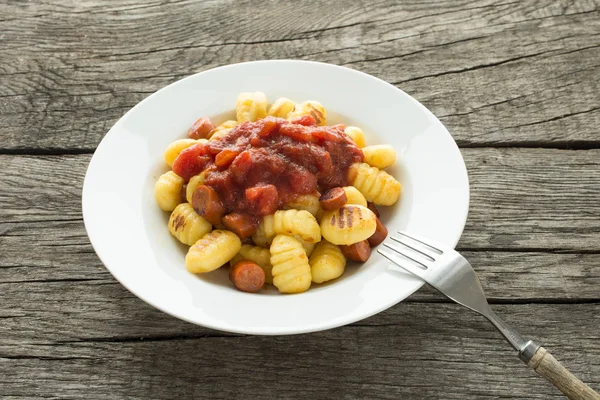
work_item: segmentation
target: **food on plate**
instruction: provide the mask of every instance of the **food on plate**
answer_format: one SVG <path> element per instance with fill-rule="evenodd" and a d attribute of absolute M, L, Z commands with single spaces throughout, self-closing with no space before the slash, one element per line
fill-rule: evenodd
<path fill-rule="evenodd" d="M 241 260 L 234 264 L 231 268 L 229 276 L 231 281 L 240 291 L 253 293 L 259 291 L 265 283 L 265 272 L 257 263 L 246 260 Z"/>
<path fill-rule="evenodd" d="M 266 117 L 267 107 L 267 99 L 264 93 L 258 92 L 251 93 L 245 92 L 239 95 L 236 102 L 236 116 L 239 123 L 247 122 L 248 121 L 253 122 Z"/>
<path fill-rule="evenodd" d="M 352 139 L 356 146 L 360 148 L 364 148 L 366 144 L 365 136 L 363 131 L 359 128 L 354 126 L 349 126 L 345 128 L 345 133 Z"/>
<path fill-rule="evenodd" d="M 196 273 L 210 272 L 222 266 L 228 262 L 238 253 L 241 248 L 241 241 L 238 236 L 229 231 L 223 230 L 215 230 L 206 234 L 191 246 L 186 256 L 185 261 L 186 267 L 189 272 Z"/>
<path fill-rule="evenodd" d="M 184 180 L 172 171 L 169 171 L 160 176 L 155 185 L 155 198 L 160 208 L 164 211 L 173 211 L 181 202 L 181 192 L 184 184 Z"/>
<path fill-rule="evenodd" d="M 319 196 L 312 194 L 306 194 L 298 196 L 293 200 L 285 205 L 283 209 L 292 209 L 303 210 L 307 211 L 316 217 L 319 212 L 320 208 Z"/>
<path fill-rule="evenodd" d="M 168 223 L 169 232 L 181 242 L 184 244 L 191 246 L 212 230 L 212 225 L 194 211 L 193 207 L 188 203 L 181 203 L 173 210 Z"/>
<path fill-rule="evenodd" d="M 359 190 L 352 186 L 347 186 L 342 188 L 344 191 L 346 195 L 347 200 L 347 204 L 354 204 L 364 206 L 362 207 L 367 207 L 368 205 L 367 201 L 364 196 Z"/>
<path fill-rule="evenodd" d="M 330 242 L 337 245 L 348 245 L 368 239 L 376 231 L 376 220 L 377 218 L 373 212 L 367 208 L 359 205 L 346 205 L 338 209 L 326 212 L 321 221 L 321 232 L 324 238 Z"/>
<path fill-rule="evenodd" d="M 314 216 L 307 211 L 303 210 L 279 210 L 273 214 L 265 215 L 259 227 L 268 240 L 278 234 L 297 235 L 303 240 L 310 243 L 315 243 L 321 240 L 321 230 Z"/>
<path fill-rule="evenodd" d="M 271 255 L 269 249 L 267 248 L 245 244 L 241 248 L 236 256 L 232 259 L 231 263 L 234 264 L 239 261 L 243 260 L 247 260 L 251 261 L 255 263 L 261 268 L 262 268 L 265 274 L 265 282 L 268 284 L 272 284 L 273 279 L 272 272 L 272 267 L 270 259 Z"/>
<path fill-rule="evenodd" d="M 345 269 L 346 263 L 346 259 L 342 253 L 339 246 L 334 245 L 325 240 L 321 240 L 317 245 L 309 260 L 309 264 L 311 268 L 312 281 L 315 283 L 321 283 L 335 279 L 341 276 Z"/>
<path fill-rule="evenodd" d="M 289 114 L 287 118 L 291 120 L 305 116 L 312 116 L 314 119 L 317 125 L 322 126 L 326 124 L 326 111 L 322 104 L 316 101 L 307 101 L 297 105 Z"/>
<path fill-rule="evenodd" d="M 186 186 L 185 197 L 186 201 L 191 204 L 192 203 L 193 195 L 196 190 L 199 186 L 203 184 L 205 178 L 206 178 L 207 173 L 208 172 L 204 171 L 197 175 L 193 176 L 189 181 Z"/>
<path fill-rule="evenodd" d="M 365 163 L 358 163 L 352 165 L 349 170 L 348 178 L 351 184 L 355 187 L 365 196 L 366 200 L 372 202 L 377 205 L 392 205 L 399 199 L 401 192 L 401 186 L 399 182 L 386 172 L 375 167 L 372 167 Z"/>
<path fill-rule="evenodd" d="M 376 228 L 375 233 L 368 238 L 368 241 L 371 247 L 375 247 L 384 241 L 384 240 L 387 236 L 388 232 L 387 228 L 385 226 L 377 216 L 376 221 Z"/>
<path fill-rule="evenodd" d="M 290 236 L 279 234 L 274 238 L 270 248 L 270 259 L 272 266 L 273 283 L 281 293 L 298 293 L 306 291 L 310 287 L 312 278 L 310 265 L 304 249 L 301 243 L 296 239 Z"/>
<path fill-rule="evenodd" d="M 210 119 L 206 117 L 200 117 L 188 131 L 188 137 L 195 140 L 200 139 L 208 138 L 211 132 L 216 128 Z"/>
<path fill-rule="evenodd" d="M 368 239 L 348 245 L 344 245 L 340 246 L 342 253 L 347 259 L 358 262 L 364 262 L 369 259 L 371 252 L 371 248 Z"/>
<path fill-rule="evenodd" d="M 155 186 L 155 198 L 160 209 L 171 213 L 168 224 L 168 231 L 182 243 L 191 246 L 185 258 L 186 269 L 192 273 L 206 273 L 230 264 L 230 280 L 236 289 L 251 293 L 260 291 L 265 284 L 273 284 L 281 293 L 299 293 L 308 290 L 312 283 L 318 284 L 336 279 L 343 275 L 347 260 L 365 262 L 371 254 L 371 248 L 380 244 L 387 235 L 387 229 L 379 218 L 378 205 L 391 205 L 397 202 L 401 193 L 401 184 L 384 170 L 396 161 L 396 152 L 388 145 L 366 145 L 365 134 L 360 128 L 340 125 L 327 126 L 327 112 L 322 104 L 313 100 L 297 103 L 282 96 L 269 106 L 266 96 L 260 92 L 243 92 L 236 100 L 236 120 L 229 120 L 216 124 L 208 117 L 200 117 L 187 132 L 188 138 L 176 140 L 169 145 L 164 154 L 165 163 L 173 169 L 159 176 Z"/>
<path fill-rule="evenodd" d="M 344 189 L 340 187 L 336 187 L 328 190 L 320 196 L 320 204 L 322 209 L 326 211 L 336 210 L 346 204 L 348 200 Z"/>
<path fill-rule="evenodd" d="M 394 164 L 396 160 L 396 153 L 393 147 L 389 145 L 373 145 L 371 146 L 367 146 L 362 148 L 364 156 L 364 162 L 374 167 L 381 169 L 388 167 Z"/>
<path fill-rule="evenodd" d="M 268 111 L 268 115 L 274 117 L 287 119 L 288 115 L 293 111 L 295 107 L 295 103 L 289 99 L 282 97 L 276 100 L 271 106 Z"/>
<path fill-rule="evenodd" d="M 165 161 L 169 167 L 172 167 L 173 163 L 179 154 L 185 149 L 197 143 L 197 141 L 192 139 L 181 139 L 173 142 L 168 146 L 164 153 L 164 157 Z"/>

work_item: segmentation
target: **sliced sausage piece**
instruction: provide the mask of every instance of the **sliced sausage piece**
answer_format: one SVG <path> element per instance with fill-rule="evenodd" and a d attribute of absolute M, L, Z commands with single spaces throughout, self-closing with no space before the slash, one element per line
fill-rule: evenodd
<path fill-rule="evenodd" d="M 358 262 L 364 262 L 368 260 L 371 253 L 371 249 L 368 240 L 363 240 L 365 241 L 358 242 L 351 245 L 345 245 L 339 246 L 343 254 L 347 259 Z"/>
<path fill-rule="evenodd" d="M 387 228 L 384 225 L 380 220 L 378 217 L 376 220 L 376 230 L 374 234 L 370 237 L 369 236 L 368 241 L 371 247 L 374 247 L 378 245 L 384 241 L 387 236 L 388 232 Z"/>
<path fill-rule="evenodd" d="M 212 188 L 206 185 L 200 185 L 194 192 L 192 196 L 192 205 L 195 211 L 201 216 L 213 225 L 219 225 L 224 214 L 225 210 L 217 192 Z"/>
<path fill-rule="evenodd" d="M 237 235 L 242 239 L 245 239 L 252 236 L 256 232 L 258 224 L 258 219 L 250 214 L 235 212 L 229 214 L 222 218 L 222 222 L 225 227 L 229 230 Z"/>
<path fill-rule="evenodd" d="M 340 187 L 336 187 L 326 191 L 321 195 L 320 199 L 321 206 L 323 210 L 328 211 L 334 210 L 338 209 L 347 203 L 347 197 L 345 191 Z"/>
<path fill-rule="evenodd" d="M 259 291 L 263 286 L 265 282 L 265 274 L 262 268 L 255 263 L 247 260 L 241 260 L 232 267 L 230 271 L 229 278 L 236 288 L 240 290 L 240 291 L 253 293 Z"/>
<path fill-rule="evenodd" d="M 215 128 L 214 125 L 208 117 L 202 117 L 196 121 L 192 127 L 188 131 L 188 137 L 192 139 L 196 139 L 207 138 L 210 132 Z"/>
<path fill-rule="evenodd" d="M 374 203 L 368 201 L 367 206 L 378 218 L 380 217 L 380 213 Z"/>

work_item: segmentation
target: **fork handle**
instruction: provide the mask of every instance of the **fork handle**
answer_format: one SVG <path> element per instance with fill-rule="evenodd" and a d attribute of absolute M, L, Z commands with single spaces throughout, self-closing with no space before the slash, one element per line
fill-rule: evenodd
<path fill-rule="evenodd" d="M 600 395 L 570 372 L 543 347 L 539 347 L 532 342 L 528 342 L 538 349 L 531 355 L 525 355 L 523 349 L 519 354 L 522 360 L 537 373 L 551 383 L 562 392 L 570 399 L 577 400 L 600 400 Z"/>

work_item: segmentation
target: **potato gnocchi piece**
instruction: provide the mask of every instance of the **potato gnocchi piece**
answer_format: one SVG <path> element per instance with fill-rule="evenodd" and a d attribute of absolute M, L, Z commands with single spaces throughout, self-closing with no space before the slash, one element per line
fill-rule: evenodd
<path fill-rule="evenodd" d="M 290 236 L 280 234 L 274 237 L 273 242 L 270 247 L 270 261 L 273 266 L 272 271 L 273 279 L 273 283 L 281 293 L 299 293 L 308 290 L 311 284 L 312 279 L 310 266 L 305 252 L 301 243 L 297 240 Z"/>
<path fill-rule="evenodd" d="M 325 240 L 318 243 L 313 253 L 309 259 L 309 264 L 311 267 L 312 282 L 316 283 L 320 283 L 335 279 L 342 275 L 345 269 L 346 264 L 346 260 L 339 247 Z"/>
<path fill-rule="evenodd" d="M 330 211 L 325 213 L 321 222 L 321 231 L 324 238 L 333 244 L 340 245 L 348 245 L 368 239 L 376 231 L 376 222 L 377 218 L 373 212 L 367 208 L 359 205 L 346 205 L 336 210 Z"/>
<path fill-rule="evenodd" d="M 322 104 L 316 101 L 306 101 L 300 104 L 295 106 L 294 110 L 287 116 L 288 120 L 306 115 L 312 115 L 315 119 L 318 125 L 323 127 L 326 123 L 326 111 Z"/>
<path fill-rule="evenodd" d="M 347 199 L 347 204 L 355 204 L 367 207 L 367 201 L 364 196 L 359 190 L 352 186 L 349 186 L 341 188 L 345 191 Z M 189 183 L 188 186 L 189 188 Z"/>
<path fill-rule="evenodd" d="M 318 243 L 310 243 L 305 241 L 301 239 L 299 235 L 294 235 L 294 238 L 298 240 L 302 245 L 304 249 L 307 256 L 310 257 L 310 256 L 313 252 L 317 244 Z"/>
<path fill-rule="evenodd" d="M 314 216 L 307 211 L 303 210 L 296 210 L 280 210 L 271 215 L 264 216 L 257 230 L 257 238 L 261 240 L 266 238 L 267 242 L 278 234 L 297 235 L 303 240 L 310 243 L 315 243 L 321 240 L 321 234 L 319 226 Z"/>
<path fill-rule="evenodd" d="M 289 114 L 293 111 L 295 107 L 295 103 L 289 99 L 285 98 L 286 97 L 281 97 L 276 100 L 271 106 L 268 111 L 268 116 L 271 116 L 281 118 L 287 118 Z"/>
<path fill-rule="evenodd" d="M 171 143 L 167 148 L 164 153 L 164 157 L 165 161 L 169 167 L 173 167 L 172 166 L 175 160 L 180 153 L 187 148 L 197 143 L 197 141 L 193 139 L 180 139 Z"/>
<path fill-rule="evenodd" d="M 266 248 L 270 246 L 272 240 L 275 235 L 273 231 L 269 232 L 273 234 L 270 238 L 265 231 L 265 226 L 264 219 L 268 216 L 265 216 L 258 226 L 256 231 L 252 238 L 255 245 Z"/>
<path fill-rule="evenodd" d="M 372 167 L 365 163 L 356 163 L 349 168 L 348 175 L 349 182 L 361 192 L 365 197 L 367 201 L 370 201 L 378 205 L 384 205 L 388 206 L 396 203 L 400 196 L 401 192 L 401 185 L 397 180 L 387 173 L 375 167 Z"/>
<path fill-rule="evenodd" d="M 253 122 L 266 117 L 267 111 L 267 99 L 264 93 L 260 92 L 242 92 L 238 97 L 236 103 L 236 114 L 238 123 L 242 123 L 248 121 Z"/>
<path fill-rule="evenodd" d="M 225 134 L 219 132 L 226 130 L 227 130 L 227 133 L 238 124 L 238 122 L 234 120 L 228 120 L 215 127 L 215 129 L 210 133 L 209 140 L 213 138 L 216 134 L 218 134 L 215 138 L 215 139 L 223 137 Z"/>
<path fill-rule="evenodd" d="M 304 210 L 310 213 L 314 216 L 316 216 L 320 208 L 320 204 L 319 197 L 315 195 L 309 194 L 305 194 L 297 197 L 291 202 L 284 206 L 285 209 L 291 209 Z"/>
<path fill-rule="evenodd" d="M 255 246 L 244 244 L 241 248 L 236 256 L 231 260 L 233 265 L 234 264 L 241 260 L 248 260 L 254 262 L 261 267 L 265 273 L 265 282 L 269 284 L 273 284 L 272 267 L 270 260 L 270 253 L 269 249 L 257 246 Z"/>
<path fill-rule="evenodd" d="M 393 147 L 389 145 L 373 145 L 371 146 L 367 146 L 362 149 L 364 156 L 364 162 L 374 167 L 381 169 L 388 167 L 394 164 L 396 160 L 396 153 Z"/>
<path fill-rule="evenodd" d="M 160 176 L 155 185 L 155 198 L 160 208 L 164 211 L 173 211 L 181 202 L 181 191 L 184 184 L 184 180 L 172 171 L 170 171 Z"/>
<path fill-rule="evenodd" d="M 194 192 L 198 186 L 202 185 L 206 177 L 207 173 L 208 172 L 204 171 L 199 174 L 190 178 L 190 179 L 186 188 L 186 198 L 187 202 L 191 204 L 192 202 L 192 197 Z"/>
<path fill-rule="evenodd" d="M 209 140 L 213 141 L 214 140 L 219 140 L 226 136 L 231 132 L 232 128 L 227 128 L 229 129 L 222 129 L 214 132 L 211 136 Z"/>
<path fill-rule="evenodd" d="M 192 273 L 203 273 L 212 271 L 220 267 L 231 260 L 239 251 L 241 247 L 241 242 L 238 236 L 230 231 L 222 230 L 215 230 L 206 234 L 194 244 L 189 250 L 186 256 L 185 261 L 187 270 Z"/>
<path fill-rule="evenodd" d="M 169 232 L 181 242 L 189 246 L 193 245 L 197 241 L 212 230 L 212 225 L 194 211 L 193 207 L 188 203 L 182 203 L 175 208 L 170 217 L 168 224 Z"/>
<path fill-rule="evenodd" d="M 366 144 L 364 132 L 360 128 L 353 126 L 349 126 L 345 128 L 345 133 L 353 140 L 357 147 L 362 148 L 364 148 Z"/>

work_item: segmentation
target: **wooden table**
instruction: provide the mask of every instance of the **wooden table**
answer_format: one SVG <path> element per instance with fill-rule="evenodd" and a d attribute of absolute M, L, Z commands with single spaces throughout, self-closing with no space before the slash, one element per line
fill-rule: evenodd
<path fill-rule="evenodd" d="M 471 182 L 470 214 L 459 248 L 474 264 L 495 310 L 527 335 L 540 341 L 581 378 L 598 390 L 600 386 L 600 18 L 599 1 L 541 1 L 381 2 L 310 1 L 304 2 L 234 1 L 83 1 L 51 0 L 44 2 L 0 2 L 0 396 L 70 398 L 441 398 L 561 398 L 560 393 L 525 367 L 496 331 L 482 318 L 446 300 L 431 289 L 424 289 L 383 313 L 349 326 L 309 335 L 278 337 L 243 336 L 213 331 L 172 318 L 142 302 L 113 279 L 93 251 L 81 220 L 81 186 L 89 159 L 105 133 L 129 108 L 159 88 L 191 74 L 221 65 L 250 60 L 284 58 L 315 60 L 351 67 L 387 80 L 418 99 L 442 120 L 461 147 Z"/>

